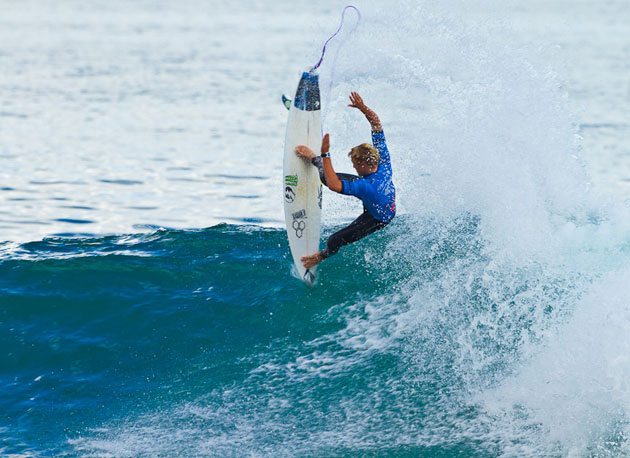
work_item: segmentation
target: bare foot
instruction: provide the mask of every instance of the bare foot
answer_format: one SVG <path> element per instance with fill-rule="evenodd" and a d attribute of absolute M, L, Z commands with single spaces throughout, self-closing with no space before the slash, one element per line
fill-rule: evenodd
<path fill-rule="evenodd" d="M 311 160 L 315 157 L 315 153 L 308 147 L 304 145 L 298 145 L 295 149 L 295 153 L 299 156 L 310 161 Z"/>
<path fill-rule="evenodd" d="M 321 251 L 317 253 L 312 255 L 302 257 L 301 260 L 302 261 L 305 268 L 309 269 L 314 266 L 318 264 L 324 260 L 323 255 L 322 257 Z"/>

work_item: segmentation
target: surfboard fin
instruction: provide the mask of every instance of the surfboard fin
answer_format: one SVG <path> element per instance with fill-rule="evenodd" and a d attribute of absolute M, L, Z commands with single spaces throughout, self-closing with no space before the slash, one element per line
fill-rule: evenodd
<path fill-rule="evenodd" d="M 291 102 L 293 102 L 289 99 L 283 94 L 282 95 L 282 101 L 287 110 L 289 110 L 291 105 Z"/>
<path fill-rule="evenodd" d="M 313 285 L 315 280 L 315 275 L 309 270 L 311 269 L 306 269 L 303 278 L 308 284 Z"/>

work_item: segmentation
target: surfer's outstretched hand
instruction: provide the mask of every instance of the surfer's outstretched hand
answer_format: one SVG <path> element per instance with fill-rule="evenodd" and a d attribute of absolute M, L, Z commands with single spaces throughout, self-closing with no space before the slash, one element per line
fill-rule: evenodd
<path fill-rule="evenodd" d="M 315 157 L 315 153 L 308 146 L 304 145 L 298 145 L 295 149 L 295 153 L 302 158 L 310 160 Z"/>
<path fill-rule="evenodd" d="M 301 260 L 305 268 L 309 269 L 310 268 L 318 264 L 324 260 L 323 256 L 322 256 L 321 252 L 318 252 L 312 255 L 302 257 Z"/>
<path fill-rule="evenodd" d="M 347 106 L 356 108 L 363 112 L 367 109 L 367 107 L 364 102 L 360 95 L 356 92 L 351 92 L 349 97 L 351 102 L 351 103 Z"/>
<path fill-rule="evenodd" d="M 373 131 L 377 131 L 382 130 L 382 126 L 380 122 L 379 118 L 373 110 L 366 106 L 361 97 L 357 92 L 351 92 L 349 97 L 351 102 L 352 103 L 347 106 L 356 108 L 362 112 L 370 123 Z"/>

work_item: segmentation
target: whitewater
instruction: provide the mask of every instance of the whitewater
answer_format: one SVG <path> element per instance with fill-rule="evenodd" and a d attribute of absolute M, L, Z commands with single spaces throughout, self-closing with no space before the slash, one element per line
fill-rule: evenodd
<path fill-rule="evenodd" d="M 0 108 L 0 215 L 0 455 L 15 457 L 453 457 L 621 457 L 630 455 L 630 206 L 627 199 L 630 98 L 628 44 L 622 32 L 630 19 L 623 2 L 605 1 L 596 9 L 579 2 L 535 2 L 530 6 L 484 2 L 358 2 L 363 21 L 353 34 L 344 28 L 321 67 L 326 132 L 330 132 L 333 161 L 340 172 L 352 171 L 345 151 L 369 138 L 369 125 L 346 104 L 349 91 L 358 90 L 384 123 L 396 183 L 398 216 L 386 229 L 342 250 L 322 264 L 317 285 L 310 289 L 291 275 L 291 258 L 282 221 L 282 144 L 286 114 L 279 93 L 291 94 L 300 71 L 317 61 L 322 43 L 336 28 L 344 4 L 296 2 L 269 5 L 250 0 L 237 5 L 167 2 L 52 4 L 30 1 L 26 9 L 10 3 L 0 21 L 3 104 Z M 322 241 L 361 211 L 359 203 L 325 191 Z M 557 25 L 566 15 L 576 23 L 574 33 Z M 578 66 L 576 57 L 599 66 Z"/>

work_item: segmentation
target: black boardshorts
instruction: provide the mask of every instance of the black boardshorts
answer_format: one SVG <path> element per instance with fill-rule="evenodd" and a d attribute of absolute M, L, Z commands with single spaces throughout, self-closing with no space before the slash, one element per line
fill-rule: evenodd
<path fill-rule="evenodd" d="M 321 253 L 324 259 L 337 253 L 339 249 L 343 246 L 357 241 L 388 225 L 390 223 L 377 220 L 366 210 L 348 226 L 336 232 L 329 237 L 325 250 Z"/>

